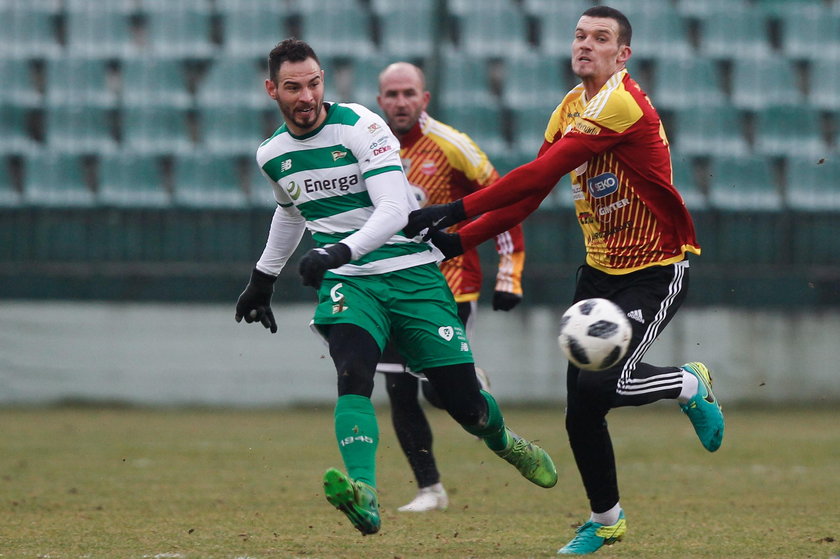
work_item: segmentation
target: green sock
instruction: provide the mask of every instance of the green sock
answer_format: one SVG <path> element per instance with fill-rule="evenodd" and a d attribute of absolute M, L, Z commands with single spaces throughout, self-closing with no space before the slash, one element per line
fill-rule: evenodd
<path fill-rule="evenodd" d="M 482 390 L 481 393 L 487 404 L 487 421 L 484 425 L 468 426 L 463 426 L 468 432 L 481 438 L 490 449 L 496 451 L 505 449 L 508 445 L 509 439 L 502 414 L 496 401 L 488 392 Z"/>
<path fill-rule="evenodd" d="M 377 420 L 373 406 L 369 398 L 352 394 L 339 397 L 336 404 L 334 416 L 336 439 L 348 474 L 350 478 L 366 483 L 374 487 L 376 486 L 375 467 L 376 452 L 379 439 L 379 433 Z"/>

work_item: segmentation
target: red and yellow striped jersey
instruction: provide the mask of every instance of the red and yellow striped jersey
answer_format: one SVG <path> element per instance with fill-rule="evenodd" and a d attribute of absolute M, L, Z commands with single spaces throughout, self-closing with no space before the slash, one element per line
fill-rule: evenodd
<path fill-rule="evenodd" d="M 433 118 L 424 112 L 413 129 L 400 138 L 402 161 L 408 180 L 414 188 L 420 205 L 449 203 L 487 186 L 498 178 L 498 174 L 486 156 L 468 136 Z M 524 242 L 521 226 L 517 225 L 496 235 L 496 248 L 500 258 L 495 289 L 522 295 L 521 276 L 524 263 Z M 458 303 L 478 299 L 482 279 L 478 253 L 473 247 L 460 256 L 441 263 L 441 269 Z M 460 223 L 449 231 L 454 232 L 461 228 Z"/>
<path fill-rule="evenodd" d="M 508 174 L 491 188 L 463 200 L 467 215 L 474 215 L 496 209 L 464 228 L 462 238 L 466 247 L 497 229 L 518 222 L 534 210 L 562 176 L 571 171 L 572 191 L 577 219 L 583 232 L 588 264 L 609 274 L 623 274 L 654 265 L 663 265 L 683 260 L 687 252 L 700 254 L 691 217 L 673 183 L 669 144 L 658 114 L 647 96 L 624 69 L 612 76 L 592 99 L 587 100 L 582 84 L 571 90 L 552 114 L 545 132 L 545 142 L 536 159 Z M 491 197 L 496 189 L 507 192 L 505 196 Z"/>

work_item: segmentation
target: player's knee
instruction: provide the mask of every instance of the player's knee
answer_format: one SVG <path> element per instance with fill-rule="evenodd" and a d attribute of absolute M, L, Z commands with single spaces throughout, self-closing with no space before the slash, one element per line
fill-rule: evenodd
<path fill-rule="evenodd" d="M 422 382 L 421 386 L 423 394 L 427 401 L 433 406 L 439 409 L 446 409 L 443 401 L 435 388 L 428 382 Z"/>
<path fill-rule="evenodd" d="M 351 354 L 334 360 L 338 377 L 337 382 L 339 396 L 352 394 L 370 397 L 372 394 L 374 383 L 374 370 L 366 360 L 358 357 Z"/>

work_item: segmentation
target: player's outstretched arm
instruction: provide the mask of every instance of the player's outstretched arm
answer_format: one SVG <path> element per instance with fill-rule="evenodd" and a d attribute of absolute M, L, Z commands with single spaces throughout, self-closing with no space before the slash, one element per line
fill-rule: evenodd
<path fill-rule="evenodd" d="M 413 211 L 409 214 L 408 223 L 405 227 L 404 231 L 408 237 L 414 237 L 426 229 L 430 232 L 439 231 L 466 219 L 461 199 L 446 204 L 432 205 Z"/>
<path fill-rule="evenodd" d="M 252 272 L 249 283 L 240 295 L 236 305 L 235 320 L 240 323 L 244 317 L 246 323 L 258 322 L 273 333 L 277 333 L 277 325 L 272 311 L 270 307 L 274 284 L 277 278 L 262 272 L 255 268 Z"/>

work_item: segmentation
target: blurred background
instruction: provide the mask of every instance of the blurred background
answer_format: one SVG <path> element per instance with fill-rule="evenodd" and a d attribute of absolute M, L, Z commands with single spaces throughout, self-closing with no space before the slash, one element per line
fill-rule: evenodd
<path fill-rule="evenodd" d="M 0 404 L 64 401 L 270 405 L 334 400 L 334 373 L 324 346 L 307 330 L 315 295 L 288 269 L 278 281 L 273 305 L 281 330 L 277 336 L 233 321 L 233 307 L 265 242 L 274 202 L 254 163 L 255 148 L 281 124 L 280 114 L 263 90 L 267 52 L 284 37 L 297 36 L 313 45 L 326 72 L 327 100 L 358 102 L 376 110 L 377 74 L 387 63 L 406 59 L 424 67 L 433 97 L 430 113 L 472 136 L 502 173 L 534 157 L 550 113 L 576 81 L 569 68 L 572 33 L 580 13 L 598 2 L 563 0 L 0 0 Z M 649 356 L 661 364 L 703 359 L 715 369 L 722 400 L 767 402 L 840 401 L 836 372 L 840 316 L 840 0 L 615 0 L 605 3 L 626 12 L 634 28 L 630 72 L 653 99 L 671 141 L 675 181 L 695 219 L 703 254 L 693 260 L 689 301 Z M 474 346 L 478 363 L 490 372 L 495 393 L 510 400 L 563 402 L 565 362 L 555 343 L 557 320 L 570 300 L 583 245 L 565 180 L 526 222 L 525 303 L 507 315 L 481 307 Z M 488 291 L 496 269 L 492 247 L 482 247 Z"/>

